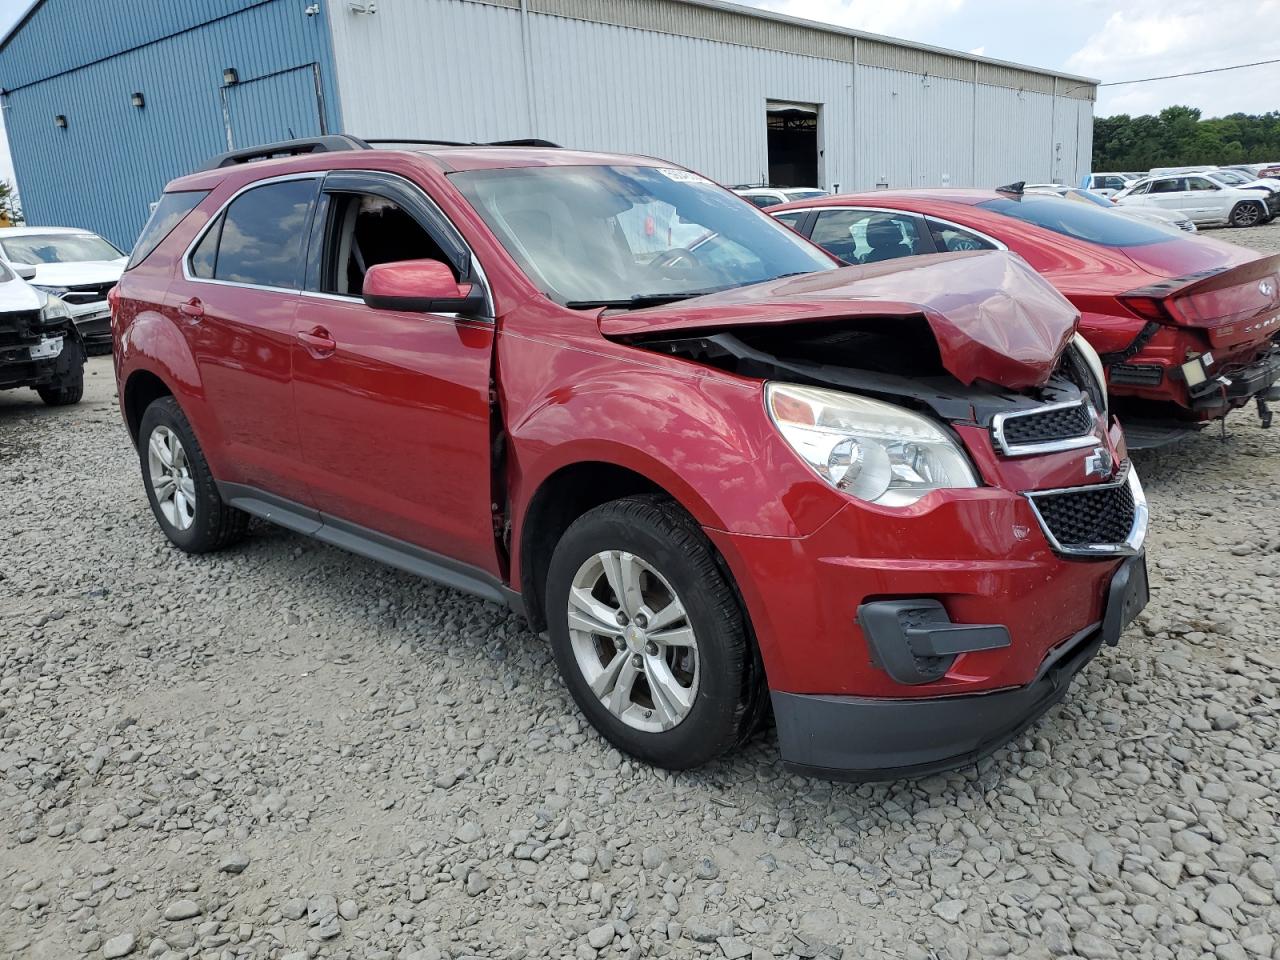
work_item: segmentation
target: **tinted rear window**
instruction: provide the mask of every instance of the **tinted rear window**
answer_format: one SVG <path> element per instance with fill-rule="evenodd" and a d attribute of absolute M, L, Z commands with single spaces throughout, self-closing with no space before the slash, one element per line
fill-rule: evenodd
<path fill-rule="evenodd" d="M 311 208 L 317 193 L 317 179 L 302 179 L 267 184 L 244 192 L 229 205 L 223 219 L 214 269 L 215 279 L 250 285 L 295 289 L 301 285 L 303 241 L 309 228 Z"/>
<path fill-rule="evenodd" d="M 1020 197 L 1002 197 L 980 203 L 980 207 L 1027 222 L 1075 239 L 1110 247 L 1142 246 L 1169 241 L 1172 237 L 1167 231 L 1095 206 L 1054 196 L 1026 194 Z"/>
<path fill-rule="evenodd" d="M 163 194 L 139 236 L 126 266 L 129 270 L 143 261 L 207 194 L 207 191 L 184 191 Z"/>

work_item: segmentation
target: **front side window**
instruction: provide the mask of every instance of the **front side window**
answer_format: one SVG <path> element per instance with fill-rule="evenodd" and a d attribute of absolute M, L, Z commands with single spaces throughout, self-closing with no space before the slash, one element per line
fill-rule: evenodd
<path fill-rule="evenodd" d="M 32 265 L 117 260 L 125 255 L 103 238 L 91 233 L 66 234 L 56 233 L 52 234 L 29 234 L 5 238 L 0 243 L 8 260 L 14 263 Z"/>
<path fill-rule="evenodd" d="M 506 168 L 457 172 L 449 177 L 534 284 L 553 299 L 572 307 L 643 306 L 771 280 L 779 277 L 834 268 L 835 264 L 783 225 L 751 208 L 744 199 L 689 171 L 642 166 L 586 165 Z"/>
<path fill-rule="evenodd" d="M 819 214 L 812 233 L 811 239 L 832 254 L 849 263 L 863 264 L 916 255 L 929 251 L 922 245 L 916 217 L 906 214 L 850 209 L 838 210 L 823 210 Z"/>
<path fill-rule="evenodd" d="M 364 277 L 369 268 L 378 264 L 430 258 L 448 263 L 448 257 L 418 221 L 392 200 L 378 195 L 355 193 L 332 193 L 330 198 L 325 267 L 321 270 L 320 287 L 322 292 L 358 297 L 362 292 Z"/>
<path fill-rule="evenodd" d="M 1020 197 L 1002 197 L 980 203 L 979 207 L 1029 223 L 1078 240 L 1114 247 L 1139 246 L 1171 241 L 1171 234 L 1159 227 L 1126 217 L 1115 216 L 1110 210 L 1056 196 L 1025 194 Z"/>
<path fill-rule="evenodd" d="M 1201 177 L 1189 177 L 1187 180 L 1187 189 L 1193 191 L 1213 191 L 1219 188 L 1217 185 L 1208 179 Z"/>
<path fill-rule="evenodd" d="M 130 256 L 126 269 L 131 269 L 143 261 L 208 193 L 207 191 L 182 191 L 163 194 L 143 229 Z"/>
<path fill-rule="evenodd" d="M 294 289 L 300 288 L 303 265 L 303 249 L 317 188 L 316 179 L 300 179 L 267 184 L 249 190 L 239 196 L 229 205 L 218 226 L 219 235 L 212 265 L 213 279 L 250 285 Z M 197 258 L 203 251 L 203 241 L 193 257 L 192 268 L 199 276 Z"/>

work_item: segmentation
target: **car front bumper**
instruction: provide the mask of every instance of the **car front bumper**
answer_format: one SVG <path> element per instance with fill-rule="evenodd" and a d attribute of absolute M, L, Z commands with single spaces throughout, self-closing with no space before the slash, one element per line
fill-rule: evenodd
<path fill-rule="evenodd" d="M 110 344 L 112 336 L 110 308 L 106 300 L 82 305 L 69 305 L 73 321 L 86 345 L 95 346 Z"/>
<path fill-rule="evenodd" d="M 923 775 L 977 761 L 1011 740 L 1065 696 L 1074 677 L 1106 644 L 1115 645 L 1123 629 L 1146 604 L 1149 594 L 1144 554 L 1126 559 L 1111 579 L 1103 616 L 1048 652 L 1031 682 L 1015 688 L 961 696 L 901 699 L 793 694 L 775 690 L 771 695 L 781 752 L 786 765 L 797 772 L 831 779 L 870 780 Z"/>

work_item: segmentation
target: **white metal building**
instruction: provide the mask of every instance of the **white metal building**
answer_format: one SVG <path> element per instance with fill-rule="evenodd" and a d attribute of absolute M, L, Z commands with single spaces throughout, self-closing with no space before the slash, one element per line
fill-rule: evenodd
<path fill-rule="evenodd" d="M 651 154 L 678 161 L 726 184 L 774 181 L 847 190 L 928 185 L 995 186 L 1016 180 L 1074 182 L 1089 169 L 1096 81 L 881 37 L 707 0 L 328 0 L 339 101 L 345 129 L 366 136 L 415 136 L 474 141 L 532 135 L 574 147 Z M 806 125 L 816 163 L 816 181 L 803 175 Z M 790 120 L 797 129 L 790 137 L 768 134 Z"/>
<path fill-rule="evenodd" d="M 915 185 L 994 186 L 1016 180 L 1073 182 L 1089 168 L 1096 82 L 797 20 L 710 0 L 83 0 L 34 0 L 0 45 L 0 99 L 25 211 L 30 220 L 92 228 L 127 249 L 165 182 L 197 167 L 218 151 L 339 131 L 369 138 L 428 138 L 467 141 L 537 137 L 580 148 L 649 154 L 680 162 L 726 184 L 769 182 L 846 189 Z"/>

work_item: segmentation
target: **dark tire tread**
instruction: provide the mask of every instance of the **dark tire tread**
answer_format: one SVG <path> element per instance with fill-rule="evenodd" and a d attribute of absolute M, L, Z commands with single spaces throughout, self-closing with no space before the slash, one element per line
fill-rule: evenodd
<path fill-rule="evenodd" d="M 644 738 L 656 736 L 630 731 L 638 742 L 623 742 L 603 731 L 619 748 L 645 761 L 672 769 L 685 769 L 699 766 L 745 743 L 759 728 L 767 715 L 768 699 L 763 666 L 740 601 L 726 567 L 695 520 L 670 498 L 657 493 L 629 496 L 601 505 L 583 515 L 570 526 L 561 542 L 583 529 L 612 521 L 630 529 L 641 528 L 659 536 L 691 564 L 702 601 L 707 604 L 729 640 L 725 645 L 725 660 L 717 669 L 732 680 L 736 695 L 712 724 L 706 726 L 695 750 L 682 758 L 645 750 Z M 561 604 L 548 598 L 547 610 L 558 610 Z"/>
<path fill-rule="evenodd" d="M 140 462 L 149 501 L 161 527 L 172 542 L 185 552 L 195 554 L 218 551 L 243 539 L 247 532 L 250 519 L 249 515 L 225 503 L 219 493 L 206 459 L 187 418 L 176 400 L 171 395 L 154 400 L 144 412 L 140 425 L 138 447 Z M 162 422 L 179 434 L 193 473 L 197 494 L 196 521 L 192 528 L 186 531 L 173 530 L 157 508 L 147 465 L 147 447 L 153 427 Z"/>

